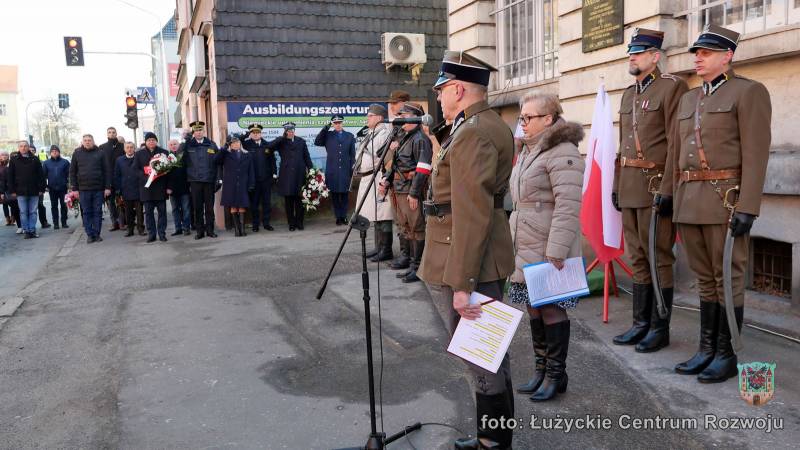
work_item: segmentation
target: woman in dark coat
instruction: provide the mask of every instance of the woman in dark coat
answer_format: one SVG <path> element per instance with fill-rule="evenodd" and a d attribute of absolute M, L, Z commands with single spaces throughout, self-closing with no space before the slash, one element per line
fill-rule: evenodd
<path fill-rule="evenodd" d="M 114 167 L 114 178 L 113 182 L 115 194 L 122 197 L 124 202 L 125 220 L 127 227 L 127 232 L 126 237 L 134 236 L 134 228 L 137 228 L 140 236 L 145 236 L 144 228 L 143 207 L 139 195 L 139 172 L 134 169 L 134 154 L 136 149 L 133 142 L 128 141 L 124 145 L 124 155 L 117 158 Z"/>
<path fill-rule="evenodd" d="M 244 225 L 246 209 L 250 206 L 249 195 L 255 188 L 255 172 L 252 154 L 241 148 L 241 143 L 238 137 L 230 137 L 229 145 L 221 150 L 216 156 L 215 163 L 223 167 L 221 206 L 229 207 L 233 219 L 235 230 L 235 236 L 245 236 Z"/>
<path fill-rule="evenodd" d="M 291 122 L 284 124 L 284 135 L 267 144 L 268 148 L 277 151 L 280 157 L 280 167 L 277 188 L 280 195 L 284 196 L 288 223 L 291 231 L 298 229 L 303 230 L 304 210 L 301 199 L 301 191 L 305 183 L 307 171 L 313 167 L 306 142 L 300 137 L 295 136 L 295 124 Z"/>
<path fill-rule="evenodd" d="M 325 147 L 327 155 L 325 172 L 326 184 L 332 194 L 332 204 L 337 226 L 347 223 L 348 196 L 352 175 L 352 170 L 355 163 L 355 146 L 356 140 L 353 134 L 348 132 L 343 129 L 344 116 L 336 115 L 330 119 L 334 129 L 330 130 L 330 125 L 326 125 L 320 132 L 315 140 L 315 145 Z"/>

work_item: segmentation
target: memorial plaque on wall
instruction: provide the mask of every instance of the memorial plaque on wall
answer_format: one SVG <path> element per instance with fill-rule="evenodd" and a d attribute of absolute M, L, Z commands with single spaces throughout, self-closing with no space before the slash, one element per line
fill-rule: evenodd
<path fill-rule="evenodd" d="M 624 17 L 623 10 L 624 0 L 583 0 L 582 17 L 582 49 L 585 53 L 620 44 L 624 41 Z"/>

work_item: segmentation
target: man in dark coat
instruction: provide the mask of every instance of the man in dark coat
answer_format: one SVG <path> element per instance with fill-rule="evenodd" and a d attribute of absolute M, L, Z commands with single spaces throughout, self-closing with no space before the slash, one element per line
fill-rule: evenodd
<path fill-rule="evenodd" d="M 235 136 L 230 138 L 228 146 L 222 149 L 217 156 L 216 163 L 223 167 L 221 205 L 230 208 L 235 230 L 235 236 L 245 236 L 244 225 L 246 209 L 250 206 L 250 197 L 255 189 L 256 179 L 252 154 L 241 148 L 241 140 Z"/>
<path fill-rule="evenodd" d="M 325 147 L 327 155 L 325 172 L 326 184 L 332 195 L 332 205 L 337 225 L 347 224 L 348 195 L 352 176 L 352 171 L 355 161 L 355 136 L 343 129 L 344 118 L 340 115 L 334 115 L 331 119 L 331 124 L 325 125 L 317 136 L 314 143 L 317 146 Z M 332 124 L 334 129 L 330 130 Z"/>
<path fill-rule="evenodd" d="M 0 149 L 0 201 L 3 205 L 4 214 L 6 215 L 6 226 L 12 226 L 16 224 L 18 228 L 17 234 L 21 234 L 23 232 L 21 227 L 19 209 L 16 200 L 12 200 L 8 194 L 8 184 L 7 180 L 9 160 L 10 156 L 8 151 Z"/>
<path fill-rule="evenodd" d="M 113 174 L 114 166 L 117 159 L 125 154 L 124 149 L 124 144 L 118 141 L 117 130 L 112 126 L 107 129 L 107 142 L 98 147 L 103 155 L 108 171 Z M 114 194 L 107 199 L 107 204 L 110 212 L 111 226 L 108 231 L 119 230 L 123 220 L 122 214 L 118 211 Z"/>
<path fill-rule="evenodd" d="M 167 188 L 168 174 L 158 177 L 147 187 L 148 176 L 145 172 L 145 167 L 149 167 L 150 160 L 160 154 L 168 155 L 167 151 L 159 147 L 157 138 L 154 133 L 149 132 L 144 134 L 145 148 L 137 151 L 134 156 L 133 170 L 139 174 L 139 198 L 143 204 L 146 226 L 148 233 L 148 243 L 155 242 L 157 233 L 160 242 L 167 242 L 166 233 L 166 198 L 172 191 Z M 157 209 L 158 215 L 158 220 L 156 225 L 155 213 Z"/>
<path fill-rule="evenodd" d="M 95 144 L 92 135 L 87 134 L 82 137 L 82 145 L 73 152 L 72 160 L 70 166 L 70 183 L 72 191 L 78 191 L 83 217 L 84 226 L 89 244 L 102 241 L 100 236 L 102 223 L 102 207 L 103 199 L 110 196 L 112 185 L 112 176 L 102 153 Z"/>
<path fill-rule="evenodd" d="M 305 139 L 295 136 L 295 123 L 289 122 L 283 125 L 285 131 L 282 137 L 278 138 L 267 144 L 269 148 L 277 151 L 280 157 L 280 167 L 277 187 L 279 194 L 285 197 L 286 213 L 290 231 L 300 230 L 304 230 L 304 209 L 302 204 L 301 191 L 305 183 L 307 171 L 313 166 Z"/>
<path fill-rule="evenodd" d="M 175 230 L 172 234 L 173 237 L 182 234 L 189 236 L 191 233 L 191 215 L 189 185 L 187 177 L 187 170 L 184 161 L 180 166 L 173 168 L 167 181 L 167 187 L 172 191 L 170 198 Z M 168 143 L 169 152 L 182 160 L 185 154 L 177 140 L 172 139 Z"/>
<path fill-rule="evenodd" d="M 277 168 L 274 150 L 268 148 L 266 140 L 262 139 L 262 126 L 258 124 L 253 124 L 248 127 L 249 136 L 243 140 L 243 147 L 252 155 L 256 179 L 255 188 L 251 196 L 252 230 L 258 233 L 260 223 L 268 231 L 275 230 L 270 224 L 272 187 L 277 177 Z"/>
<path fill-rule="evenodd" d="M 114 176 L 114 188 L 116 195 L 121 196 L 124 202 L 124 210 L 126 214 L 125 221 L 127 228 L 126 238 L 134 235 L 134 228 L 138 228 L 139 236 L 145 236 L 144 226 L 143 209 L 139 195 L 139 173 L 134 168 L 134 156 L 136 148 L 133 142 L 127 142 L 124 144 L 125 154 L 119 157 L 115 163 Z"/>
<path fill-rule="evenodd" d="M 54 229 L 59 229 L 59 222 L 63 228 L 68 228 L 67 221 L 68 212 L 64 198 L 67 192 L 68 184 L 70 162 L 61 157 L 60 150 L 57 145 L 52 145 L 50 149 L 50 158 L 43 163 L 43 175 L 46 180 L 51 206 L 51 212 Z M 61 211 L 59 220 L 59 205 Z"/>
<path fill-rule="evenodd" d="M 20 216 L 25 239 L 35 238 L 39 237 L 36 232 L 37 210 L 40 195 L 45 191 L 45 183 L 41 163 L 36 155 L 31 153 L 28 141 L 20 141 L 18 145 L 18 152 L 11 157 L 6 176 L 6 182 L 8 194 L 12 200 L 16 199 L 20 209 Z"/>
<path fill-rule="evenodd" d="M 50 228 L 51 225 L 48 223 L 46 215 L 46 209 L 44 205 L 44 192 L 38 196 L 38 219 L 41 225 L 42 229 Z M 40 163 L 43 163 L 47 159 L 45 154 L 42 152 L 38 152 L 36 146 L 31 143 L 30 148 L 31 153 L 39 159 Z"/>
<path fill-rule="evenodd" d="M 187 177 L 190 187 L 195 215 L 196 239 L 202 239 L 206 234 L 210 237 L 217 237 L 214 228 L 214 205 L 215 183 L 219 180 L 218 167 L 214 162 L 219 149 L 214 142 L 205 137 L 205 122 L 196 121 L 191 123 L 192 137 L 182 145 L 182 149 L 185 153 L 183 161 L 187 171 Z"/>

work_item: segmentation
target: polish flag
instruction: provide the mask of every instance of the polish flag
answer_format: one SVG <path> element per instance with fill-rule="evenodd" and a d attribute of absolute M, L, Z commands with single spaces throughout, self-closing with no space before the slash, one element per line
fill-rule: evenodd
<path fill-rule="evenodd" d="M 593 116 L 582 191 L 582 205 L 580 215 L 582 232 L 593 249 L 601 263 L 606 263 L 623 254 L 622 224 L 621 213 L 613 207 L 612 197 L 617 141 L 614 136 L 614 131 L 610 100 L 603 83 L 598 89 Z"/>

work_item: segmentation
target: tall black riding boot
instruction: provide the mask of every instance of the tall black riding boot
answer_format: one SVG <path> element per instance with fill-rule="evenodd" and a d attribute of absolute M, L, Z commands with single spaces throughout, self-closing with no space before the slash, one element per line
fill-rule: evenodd
<path fill-rule="evenodd" d="M 725 308 L 721 306 L 719 314 L 718 327 L 717 350 L 713 360 L 697 377 L 698 381 L 702 383 L 719 383 L 737 375 L 737 355 L 734 353 Z M 743 307 L 735 307 L 734 311 L 737 329 L 741 332 L 743 321 Z"/>
<path fill-rule="evenodd" d="M 653 302 L 651 308 L 652 312 L 649 332 L 635 347 L 635 351 L 641 353 L 646 353 L 655 352 L 669 345 L 669 329 L 671 316 L 673 297 L 673 288 L 662 289 L 662 294 L 667 312 L 667 317 L 662 320 L 658 314 L 658 309 L 655 304 L 655 297 L 653 294 Z"/>
<path fill-rule="evenodd" d="M 391 262 L 390 269 L 397 270 L 408 269 L 410 266 L 410 242 L 404 237 L 401 234 L 399 237 L 401 254 Z"/>
<path fill-rule="evenodd" d="M 240 212 L 238 215 L 239 215 L 239 219 L 238 223 L 239 229 L 239 235 L 241 236 L 245 236 L 247 235 L 245 229 L 245 213 Z"/>
<path fill-rule="evenodd" d="M 479 450 L 483 449 L 492 450 L 511 449 L 513 437 L 513 429 L 491 428 L 493 420 L 514 418 L 513 405 L 513 394 L 507 392 L 491 395 L 476 393 L 477 426 L 478 424 L 477 438 L 467 439 L 458 439 L 453 447 L 457 450 Z"/>
<path fill-rule="evenodd" d="M 700 331 L 699 348 L 695 355 L 687 361 L 680 363 L 675 366 L 675 371 L 680 374 L 687 375 L 696 375 L 703 371 L 711 362 L 714 358 L 717 346 L 717 336 L 720 307 L 719 303 L 715 301 L 705 301 L 701 299 L 700 306 Z"/>
<path fill-rule="evenodd" d="M 232 219 L 235 236 L 237 237 L 241 236 L 240 228 L 239 223 L 239 215 L 237 214 L 232 214 Z"/>
<path fill-rule="evenodd" d="M 367 258 L 371 258 L 373 257 L 379 252 L 380 248 L 380 241 L 381 233 L 376 226 L 374 229 L 374 249 L 367 252 L 366 255 Z"/>
<path fill-rule="evenodd" d="M 651 310 L 653 302 L 653 288 L 652 284 L 641 284 L 633 283 L 633 294 L 632 307 L 633 323 L 631 328 L 624 333 L 613 338 L 613 343 L 617 345 L 632 345 L 638 343 L 649 331 L 651 315 Z"/>
<path fill-rule="evenodd" d="M 565 393 L 568 382 L 568 377 L 566 371 L 566 363 L 570 334 L 570 321 L 566 320 L 557 323 L 544 326 L 547 345 L 546 368 L 545 377 L 540 387 L 530 398 L 531 401 L 537 402 L 549 400 L 556 396 L 556 393 Z"/>
<path fill-rule="evenodd" d="M 393 256 L 392 243 L 392 232 L 381 232 L 380 242 L 380 247 L 378 253 L 370 259 L 373 262 L 379 262 L 391 260 Z"/>
<path fill-rule="evenodd" d="M 544 324 L 541 318 L 530 318 L 531 335 L 534 353 L 535 371 L 533 377 L 527 383 L 517 387 L 517 392 L 527 394 L 532 394 L 537 391 L 545 377 L 546 367 L 546 361 L 547 347 L 545 337 Z"/>
<path fill-rule="evenodd" d="M 417 274 L 417 271 L 421 263 L 422 258 L 424 250 L 425 240 L 415 240 L 410 242 L 412 247 L 412 252 L 413 258 L 410 266 L 410 270 L 407 274 L 402 280 L 403 283 L 411 283 L 421 281 Z"/>

